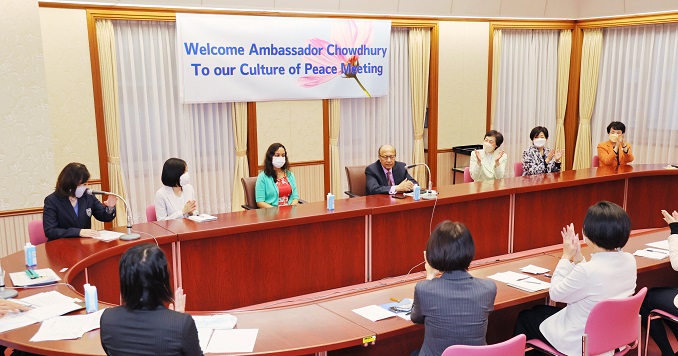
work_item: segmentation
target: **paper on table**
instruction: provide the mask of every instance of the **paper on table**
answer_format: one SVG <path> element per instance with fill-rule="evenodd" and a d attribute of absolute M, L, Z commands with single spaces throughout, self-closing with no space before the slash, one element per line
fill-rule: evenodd
<path fill-rule="evenodd" d="M 200 347 L 203 352 L 206 352 L 207 348 L 213 332 L 215 330 L 208 328 L 197 328 L 199 340 Z"/>
<path fill-rule="evenodd" d="M 532 277 L 528 277 L 520 280 L 507 283 L 509 286 L 530 292 L 536 292 L 540 290 L 549 289 L 550 287 L 550 283 L 542 281 Z"/>
<path fill-rule="evenodd" d="M 211 338 L 205 352 L 208 353 L 224 353 L 231 352 L 235 353 L 252 352 L 254 348 L 258 331 L 258 329 L 234 329 L 230 330 L 214 330 Z"/>
<path fill-rule="evenodd" d="M 352 311 L 374 322 L 380 320 L 396 316 L 396 314 L 390 311 L 384 309 L 376 305 L 370 305 L 362 308 L 354 309 Z"/>
<path fill-rule="evenodd" d="M 551 270 L 541 267 L 535 266 L 531 264 L 527 265 L 529 266 L 522 267 L 519 269 L 523 272 L 533 274 L 541 274 L 549 272 Z"/>
<path fill-rule="evenodd" d="M 669 257 L 669 252 L 667 251 L 651 249 L 644 249 L 640 250 L 637 250 L 633 255 L 638 256 L 659 260 Z"/>
<path fill-rule="evenodd" d="M 669 245 L 668 240 L 664 239 L 666 240 L 662 240 L 655 242 L 647 243 L 646 245 L 648 246 L 657 248 L 665 250 L 669 250 Z"/>
<path fill-rule="evenodd" d="M 36 323 L 83 308 L 83 307 L 77 304 L 72 302 L 68 303 L 61 303 L 54 305 L 38 307 L 25 312 L 14 314 L 9 314 L 2 318 L 0 318 L 0 333 Z"/>
<path fill-rule="evenodd" d="M 405 320 L 411 321 L 411 312 L 413 300 L 409 298 L 404 298 L 399 302 L 392 302 L 380 305 L 380 307 L 388 311 L 393 312 L 399 317 Z M 403 309 L 401 310 L 394 311 L 390 308 L 397 306 Z"/>
<path fill-rule="evenodd" d="M 217 220 L 217 217 L 211 215 L 205 214 L 202 214 L 198 215 L 190 216 L 187 218 L 196 222 L 202 222 L 213 221 Z"/>
<path fill-rule="evenodd" d="M 45 306 L 57 304 L 62 303 L 66 303 L 73 302 L 74 298 L 69 297 L 57 291 L 50 291 L 48 292 L 44 292 L 23 298 L 19 301 L 35 306 Z"/>
<path fill-rule="evenodd" d="M 86 332 L 100 328 L 100 319 L 104 309 L 94 313 L 82 315 L 66 316 L 56 317 L 43 321 L 37 333 L 29 340 L 33 342 L 55 340 L 61 340 L 76 339 L 82 337 Z"/>
<path fill-rule="evenodd" d="M 525 274 L 511 271 L 506 271 L 508 272 L 503 272 L 497 273 L 493 275 L 488 276 L 488 279 L 489 278 L 506 283 L 517 281 L 522 279 L 529 278 L 529 276 Z"/>
<path fill-rule="evenodd" d="M 29 278 L 27 274 L 23 271 L 10 273 L 10 278 L 12 282 L 15 287 L 32 286 L 48 284 L 52 284 L 61 279 L 51 268 L 46 268 L 42 269 L 38 269 L 34 270 L 40 277 L 33 279 Z"/>
<path fill-rule="evenodd" d="M 100 230 L 99 232 L 99 236 L 91 237 L 93 238 L 102 241 L 107 242 L 115 240 L 117 240 L 121 235 L 125 234 L 123 233 L 106 230 Z"/>
<path fill-rule="evenodd" d="M 219 315 L 199 316 L 192 316 L 198 329 L 202 328 L 211 329 L 233 329 L 237 322 L 237 318 L 230 314 L 217 314 Z"/>

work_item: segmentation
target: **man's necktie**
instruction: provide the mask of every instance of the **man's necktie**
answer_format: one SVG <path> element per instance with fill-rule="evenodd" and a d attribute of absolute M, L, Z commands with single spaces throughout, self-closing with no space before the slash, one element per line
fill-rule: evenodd
<path fill-rule="evenodd" d="M 387 171 L 387 179 L 390 186 L 394 186 L 395 185 L 392 175 L 391 171 Z"/>

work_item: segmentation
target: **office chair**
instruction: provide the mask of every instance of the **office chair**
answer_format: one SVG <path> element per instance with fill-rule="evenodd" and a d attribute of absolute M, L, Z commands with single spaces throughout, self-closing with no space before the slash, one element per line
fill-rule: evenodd
<path fill-rule="evenodd" d="M 47 237 L 45 235 L 43 224 L 43 220 L 33 220 L 28 223 L 28 228 L 29 238 L 32 245 L 36 246 L 40 244 L 44 243 L 48 241 Z"/>
<path fill-rule="evenodd" d="M 348 185 L 349 190 L 344 192 L 346 194 L 351 198 L 359 196 L 366 196 L 366 178 L 365 173 L 366 165 L 361 165 L 359 166 L 346 166 L 345 169 Z"/>
<path fill-rule="evenodd" d="M 503 342 L 491 345 L 478 346 L 454 345 L 446 348 L 441 356 L 492 356 L 496 355 L 509 356 L 523 356 L 525 352 L 526 338 L 525 334 L 521 334 Z"/>

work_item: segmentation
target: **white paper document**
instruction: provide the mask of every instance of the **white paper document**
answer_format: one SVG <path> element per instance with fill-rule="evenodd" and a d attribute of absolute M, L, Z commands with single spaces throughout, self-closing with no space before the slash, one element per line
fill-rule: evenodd
<path fill-rule="evenodd" d="M 213 329 L 205 328 L 197 328 L 199 340 L 200 347 L 203 352 L 206 352 L 207 348 L 213 332 L 214 331 Z"/>
<path fill-rule="evenodd" d="M 188 219 L 189 219 L 196 222 L 202 222 L 213 221 L 217 220 L 217 217 L 211 215 L 205 214 L 198 214 L 200 215 L 189 216 Z"/>
<path fill-rule="evenodd" d="M 354 312 L 374 322 L 380 320 L 396 316 L 396 314 L 381 307 L 377 305 L 368 306 L 352 310 Z"/>
<path fill-rule="evenodd" d="M 40 276 L 37 278 L 31 279 L 26 273 L 25 271 L 15 272 L 10 273 L 10 277 L 12 284 L 16 287 L 33 286 L 49 284 L 56 283 L 54 282 L 58 281 L 62 279 L 50 268 L 46 268 L 42 269 L 37 269 L 33 271 Z"/>
<path fill-rule="evenodd" d="M 29 341 L 33 342 L 55 340 L 63 340 L 76 339 L 82 337 L 85 333 L 99 328 L 101 315 L 105 309 L 103 309 L 94 313 L 82 315 L 62 316 L 44 320 L 38 331 Z"/>
<path fill-rule="evenodd" d="M 233 329 L 237 322 L 237 318 L 230 314 L 218 314 L 220 315 L 196 316 L 192 316 L 198 329 L 202 328 L 207 329 L 219 329 L 223 330 L 228 329 Z"/>
<path fill-rule="evenodd" d="M 668 240 L 664 239 L 666 240 L 662 240 L 655 242 L 648 243 L 645 245 L 652 247 L 669 251 L 669 245 Z"/>
<path fill-rule="evenodd" d="M 40 293 L 30 296 L 24 298 L 19 301 L 25 303 L 26 303 L 30 306 L 45 306 L 58 304 L 63 303 L 67 303 L 76 301 L 76 299 L 67 296 L 57 291 L 49 291 Z"/>
<path fill-rule="evenodd" d="M 521 271 L 526 273 L 535 274 L 543 274 L 548 272 L 551 270 L 544 268 L 540 267 L 530 264 L 530 265 L 523 267 L 520 268 Z"/>
<path fill-rule="evenodd" d="M 125 233 L 105 230 L 100 230 L 99 232 L 99 236 L 91 237 L 93 238 L 102 241 L 107 242 L 111 241 L 116 240 Z"/>
<path fill-rule="evenodd" d="M 633 255 L 637 256 L 649 258 L 657 260 L 661 260 L 669 257 L 669 251 L 659 249 L 655 249 L 647 248 L 646 249 L 638 250 Z"/>
<path fill-rule="evenodd" d="M 58 316 L 68 313 L 75 310 L 82 309 L 83 307 L 73 302 L 61 303 L 53 305 L 37 307 L 26 312 L 16 313 L 11 313 L 0 319 L 0 333 L 36 323 Z"/>
<path fill-rule="evenodd" d="M 493 275 L 488 276 L 488 278 L 496 280 L 502 282 L 507 283 L 517 281 L 521 279 L 529 278 L 529 275 L 524 274 L 511 271 L 506 271 L 508 272 L 503 272 L 497 273 Z"/>
<path fill-rule="evenodd" d="M 258 329 L 234 329 L 230 330 L 214 330 L 212 336 L 206 349 L 202 349 L 205 353 L 226 353 L 230 352 L 235 353 L 252 352 L 254 348 L 258 331 Z"/>
<path fill-rule="evenodd" d="M 533 277 L 531 277 L 525 274 L 509 271 L 507 272 L 501 272 L 487 277 L 502 282 L 503 282 L 512 287 L 527 291 L 528 292 L 534 292 L 550 288 L 550 283 L 542 281 Z"/>

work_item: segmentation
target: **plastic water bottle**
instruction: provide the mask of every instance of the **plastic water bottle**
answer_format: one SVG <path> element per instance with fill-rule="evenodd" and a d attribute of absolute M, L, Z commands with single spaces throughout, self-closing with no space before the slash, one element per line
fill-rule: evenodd
<path fill-rule="evenodd" d="M 328 193 L 327 196 L 327 210 L 333 211 L 335 208 L 335 197 L 332 193 Z"/>
<path fill-rule="evenodd" d="M 84 284 L 84 286 L 86 310 L 87 313 L 92 313 L 98 311 L 98 295 L 96 286 L 93 286 L 89 284 Z"/>
<path fill-rule="evenodd" d="M 417 184 L 415 184 L 413 190 L 413 198 L 415 201 L 419 201 L 420 199 L 420 191 L 421 189 L 419 185 Z"/>
<path fill-rule="evenodd" d="M 26 266 L 31 267 L 37 266 L 37 262 L 36 247 L 29 242 L 27 242 L 24 248 Z"/>

